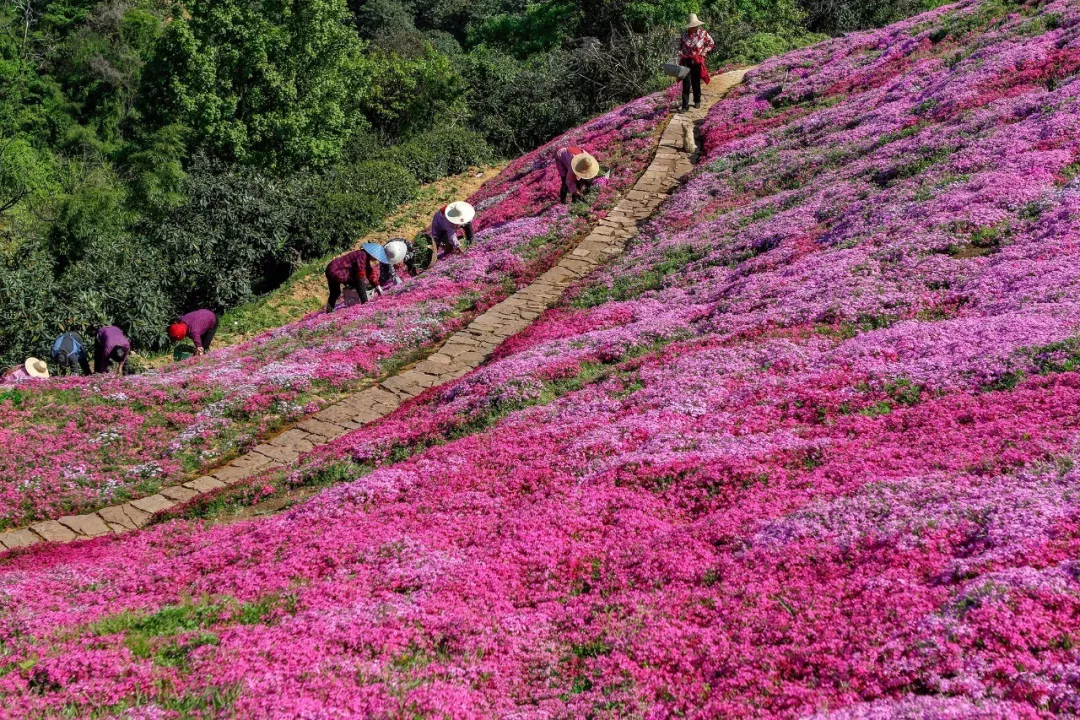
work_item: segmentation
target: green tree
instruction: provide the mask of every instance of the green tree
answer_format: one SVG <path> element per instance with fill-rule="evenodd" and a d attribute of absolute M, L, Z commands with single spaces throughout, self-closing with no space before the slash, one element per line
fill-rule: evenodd
<path fill-rule="evenodd" d="M 271 0 L 254 4 L 245 0 L 194 0 L 177 7 L 176 15 L 165 31 L 145 72 L 139 107 L 154 128 L 175 124 L 189 126 L 191 142 L 221 160 L 254 164 L 282 172 L 305 166 L 325 166 L 338 158 L 345 138 L 362 121 L 359 112 L 364 86 L 359 64 L 362 43 L 349 26 L 349 16 L 344 0 Z"/>
<path fill-rule="evenodd" d="M 437 123 L 451 124 L 466 118 L 465 83 L 449 59 L 425 43 L 415 47 L 410 54 L 399 54 L 380 47 L 373 48 L 362 60 L 363 84 L 368 90 L 361 103 L 361 109 L 370 125 L 383 139 L 391 141 L 429 129 Z"/>

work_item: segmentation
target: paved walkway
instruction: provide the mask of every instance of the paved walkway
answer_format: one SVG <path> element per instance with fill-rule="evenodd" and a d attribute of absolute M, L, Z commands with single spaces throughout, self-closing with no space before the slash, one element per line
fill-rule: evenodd
<path fill-rule="evenodd" d="M 622 253 L 628 241 L 692 168 L 695 157 L 684 148 L 684 126 L 692 127 L 704 117 L 709 107 L 743 79 L 746 69 L 718 75 L 706 88 L 701 109 L 674 115 L 663 132 L 651 164 L 619 204 L 579 244 L 537 280 L 473 320 L 468 326 L 448 338 L 436 352 L 415 366 L 338 402 L 236 459 L 215 472 L 186 483 L 167 488 L 154 495 L 83 515 L 63 517 L 0 534 L 0 549 L 11 549 L 46 542 L 65 542 L 127 532 L 146 525 L 155 513 L 247 478 L 270 467 L 287 465 L 315 448 L 392 412 L 402 403 L 435 386 L 457 379 L 484 363 L 505 339 L 518 333 L 558 301 L 567 288 L 607 260 Z"/>

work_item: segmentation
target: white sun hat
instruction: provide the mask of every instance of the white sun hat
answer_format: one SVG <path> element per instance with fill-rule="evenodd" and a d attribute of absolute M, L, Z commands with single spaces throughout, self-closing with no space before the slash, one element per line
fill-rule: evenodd
<path fill-rule="evenodd" d="M 475 210 L 469 203 L 462 201 L 457 201 L 448 205 L 445 211 L 446 218 L 452 223 L 459 226 L 467 224 L 472 221 L 475 216 Z"/>
<path fill-rule="evenodd" d="M 700 21 L 696 13 L 690 13 L 688 17 L 687 25 L 687 29 L 695 28 L 705 24 L 701 21 Z"/>
<path fill-rule="evenodd" d="M 571 166 L 576 176 L 581 179 L 594 179 L 600 170 L 600 166 L 598 162 L 592 155 L 587 152 L 583 152 L 574 156 L 571 162 Z"/>
<path fill-rule="evenodd" d="M 396 265 L 402 262 L 405 258 L 408 251 L 406 243 L 400 240 L 392 240 L 385 245 L 384 249 L 388 258 L 388 264 L 392 265 Z"/>
<path fill-rule="evenodd" d="M 29 376 L 35 378 L 49 378 L 49 372 L 47 364 L 43 361 L 34 357 L 28 357 L 24 364 L 24 369 Z"/>

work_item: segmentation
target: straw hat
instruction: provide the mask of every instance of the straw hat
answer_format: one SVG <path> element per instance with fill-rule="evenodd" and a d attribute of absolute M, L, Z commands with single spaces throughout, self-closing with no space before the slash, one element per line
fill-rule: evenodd
<path fill-rule="evenodd" d="M 47 364 L 38 358 L 30 357 L 24 362 L 24 368 L 27 374 L 33 378 L 49 378 L 49 372 Z"/>
<path fill-rule="evenodd" d="M 590 154 L 585 151 L 574 156 L 571 162 L 571 166 L 576 176 L 581 179 L 594 179 L 599 172 L 600 168 L 598 161 Z"/>
<path fill-rule="evenodd" d="M 453 224 L 461 226 L 467 224 L 472 221 L 475 216 L 475 210 L 469 203 L 462 201 L 458 201 L 452 203 L 446 207 L 445 214 L 446 218 Z"/>
<path fill-rule="evenodd" d="M 401 240 L 390 240 L 384 247 L 390 265 L 396 265 L 402 262 L 405 258 L 408 251 L 406 243 Z"/>
<path fill-rule="evenodd" d="M 687 29 L 695 28 L 703 25 L 704 23 L 700 21 L 696 13 L 690 13 L 688 17 L 687 25 Z"/>

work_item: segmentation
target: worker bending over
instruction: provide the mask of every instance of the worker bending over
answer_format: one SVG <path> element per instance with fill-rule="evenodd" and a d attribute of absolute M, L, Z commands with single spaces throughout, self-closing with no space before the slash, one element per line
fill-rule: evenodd
<path fill-rule="evenodd" d="M 382 247 L 374 243 L 366 243 L 362 248 L 336 258 L 327 265 L 325 272 L 329 294 L 326 310 L 327 313 L 333 313 L 343 285 L 353 288 L 357 293 L 362 304 L 369 301 L 365 283 L 370 283 L 376 293 L 381 294 L 380 279 L 380 263 L 389 262 L 386 253 Z"/>
<path fill-rule="evenodd" d="M 43 361 L 34 357 L 30 357 L 21 365 L 6 369 L 0 376 L 0 384 L 14 383 L 33 378 L 38 379 L 47 379 L 49 375 L 47 364 Z"/>
<path fill-rule="evenodd" d="M 207 309 L 198 309 L 182 316 L 168 328 L 168 335 L 173 341 L 178 342 L 186 338 L 190 337 L 195 347 L 195 355 L 200 356 L 209 350 L 217 328 L 217 317 L 213 312 Z"/>
<path fill-rule="evenodd" d="M 566 204 L 568 194 L 575 201 L 583 201 L 583 192 L 588 192 L 592 185 L 593 180 L 599 172 L 600 167 L 598 162 L 591 154 L 576 146 L 568 146 L 556 152 L 556 165 L 561 180 L 560 197 L 560 202 Z"/>
<path fill-rule="evenodd" d="M 462 201 L 456 201 L 446 206 L 437 211 L 432 219 L 431 230 L 431 235 L 436 247 L 433 252 L 441 248 L 448 254 L 462 251 L 459 237 L 462 233 L 470 245 L 474 240 L 472 221 L 475 216 L 475 210 L 469 203 Z"/>
<path fill-rule="evenodd" d="M 106 326 L 99 330 L 96 337 L 95 350 L 95 359 L 94 372 L 100 374 L 108 373 L 112 368 L 118 376 L 123 374 L 123 368 L 130 352 L 130 343 L 121 329 L 115 326 Z"/>
<path fill-rule="evenodd" d="M 74 374 L 78 369 L 85 375 L 90 375 L 91 371 L 86 344 L 80 334 L 76 332 L 65 332 L 55 340 L 51 353 L 51 358 L 59 366 L 59 375 Z"/>
<path fill-rule="evenodd" d="M 415 263 L 413 248 L 409 242 L 402 238 L 393 238 L 384 247 L 387 259 L 387 263 L 381 263 L 380 285 L 398 285 L 403 283 L 401 275 L 416 276 L 418 272 Z"/>

